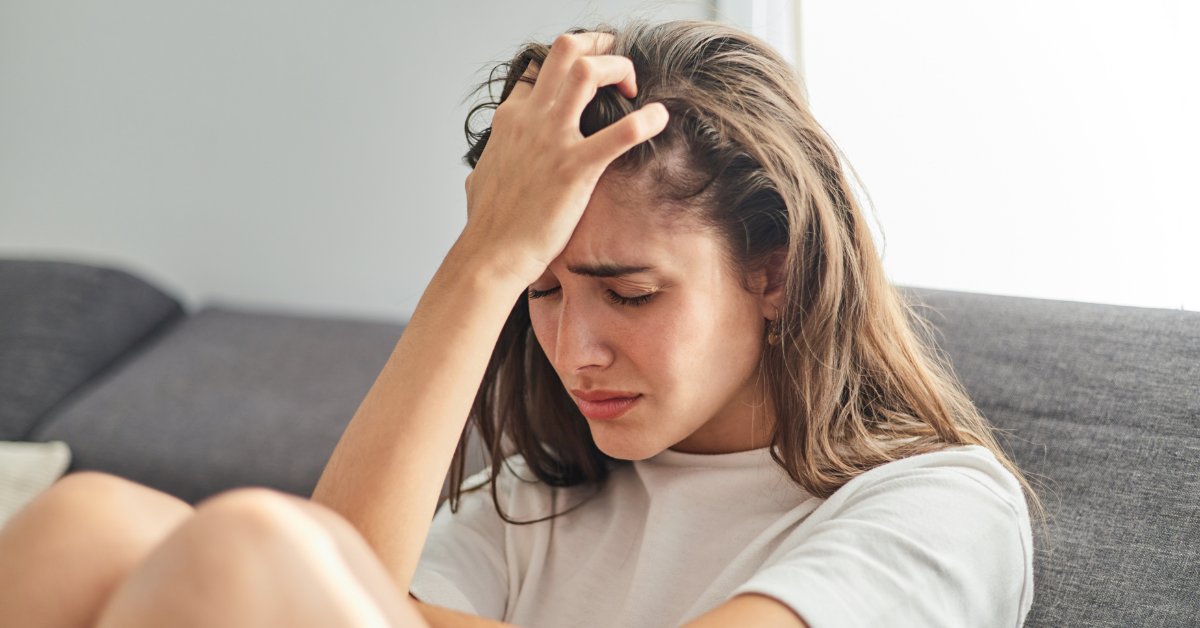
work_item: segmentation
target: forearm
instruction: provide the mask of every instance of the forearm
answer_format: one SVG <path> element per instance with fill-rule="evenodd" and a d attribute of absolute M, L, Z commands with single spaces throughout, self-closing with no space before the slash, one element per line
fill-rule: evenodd
<path fill-rule="evenodd" d="M 342 435 L 314 490 L 312 500 L 334 509 L 353 523 L 382 560 L 400 591 L 407 592 L 434 513 L 449 464 L 499 333 L 522 288 L 514 279 L 473 258 L 460 237 L 425 290 L 399 342 Z"/>
<path fill-rule="evenodd" d="M 427 604 L 410 597 L 410 600 L 431 628 L 451 627 L 456 628 L 493 628 L 512 627 L 513 625 L 473 615 L 462 613 L 441 607 Z"/>
<path fill-rule="evenodd" d="M 519 294 L 565 250 L 603 173 L 614 159 L 665 129 L 669 116 L 662 103 L 644 106 L 586 138 L 578 133 L 582 112 L 599 87 L 617 84 L 628 99 L 637 95 L 632 61 L 606 58 L 614 36 L 604 33 L 560 35 L 541 70 L 517 82 L 494 113 L 486 147 L 466 181 L 468 225 L 423 295 L 401 339 L 336 446 L 311 498 L 346 516 L 372 546 L 402 592 L 407 591 L 428 531 L 445 474 L 499 334 Z"/>

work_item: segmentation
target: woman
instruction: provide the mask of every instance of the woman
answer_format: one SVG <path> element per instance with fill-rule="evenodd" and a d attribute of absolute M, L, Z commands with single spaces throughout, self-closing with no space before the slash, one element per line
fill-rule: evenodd
<path fill-rule="evenodd" d="M 1032 543 L 1026 497 L 1040 514 L 1037 498 L 930 344 L 913 330 L 929 331 L 885 278 L 868 229 L 831 142 L 809 114 L 798 80 L 779 56 L 754 37 L 715 23 L 677 22 L 565 33 L 548 47 L 531 44 L 497 70 L 504 85 L 488 130 L 470 136 L 467 224 L 426 290 L 395 350 L 338 443 L 310 502 L 259 488 L 225 493 L 191 508 L 161 494 L 102 474 L 69 475 L 20 514 L 0 537 L 0 624 L 122 626 L 163 624 L 468 625 L 499 619 L 527 625 L 701 626 L 1020 625 L 1032 601 Z M 491 464 L 464 482 L 468 428 L 475 428 Z M 436 509 L 443 475 L 451 469 L 451 508 Z M 46 564 L 65 555 L 82 565 L 70 573 Z M 79 520 L 87 521 L 104 543 L 81 538 Z"/>

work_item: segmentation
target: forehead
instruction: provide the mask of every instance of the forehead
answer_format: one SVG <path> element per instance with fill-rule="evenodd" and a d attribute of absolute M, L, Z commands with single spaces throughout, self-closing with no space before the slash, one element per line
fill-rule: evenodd
<path fill-rule="evenodd" d="M 718 252 L 718 242 L 711 230 L 705 228 L 694 218 L 680 213 L 677 209 L 665 207 L 641 186 L 626 177 L 614 176 L 606 172 L 601 178 L 582 217 L 562 255 L 557 260 L 565 265 L 607 263 L 647 265 L 675 269 L 688 266 L 716 256 Z"/>

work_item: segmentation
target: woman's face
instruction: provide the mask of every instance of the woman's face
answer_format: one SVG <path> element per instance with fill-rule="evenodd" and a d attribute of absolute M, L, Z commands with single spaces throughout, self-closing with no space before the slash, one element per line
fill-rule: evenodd
<path fill-rule="evenodd" d="M 774 316 L 776 300 L 746 291 L 724 263 L 717 236 L 684 220 L 668 224 L 649 203 L 617 200 L 638 197 L 628 191 L 628 180 L 604 175 L 565 250 L 531 286 L 530 315 L 535 336 L 564 385 L 587 418 L 593 439 L 601 451 L 617 459 L 641 460 L 670 448 L 681 452 L 716 454 L 767 446 L 772 414 L 756 392 L 756 376 L 764 340 L 764 318 Z M 587 404 L 578 395 L 598 390 L 637 396 L 636 401 Z M 602 418 L 606 410 L 610 414 L 627 405 L 625 412 L 614 418 Z"/>

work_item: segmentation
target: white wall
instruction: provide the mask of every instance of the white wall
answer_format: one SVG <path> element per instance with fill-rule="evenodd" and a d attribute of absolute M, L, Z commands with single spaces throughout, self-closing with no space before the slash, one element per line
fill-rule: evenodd
<path fill-rule="evenodd" d="M 722 17 L 783 45 L 789 38 L 786 0 L 523 2 L 339 2 L 333 0 L 165 3 L 146 0 L 74 3 L 57 0 L 0 0 L 0 256 L 62 257 L 127 266 L 181 296 L 190 308 L 210 302 L 391 318 L 407 316 L 464 222 L 462 126 L 470 87 L 525 39 L 548 40 L 566 27 L 637 14 L 657 19 Z M 885 266 L 896 283 L 982 292 L 1200 310 L 1200 203 L 1196 199 L 1198 127 L 1196 3 L 1177 1 L 966 3 L 949 1 L 812 0 L 793 14 L 803 25 L 797 59 L 806 74 L 814 111 L 865 179 L 886 237 Z"/>
<path fill-rule="evenodd" d="M 214 302 L 321 313 L 393 318 L 407 316 L 465 221 L 463 120 L 472 100 L 462 101 L 492 63 L 505 60 L 527 39 L 549 40 L 568 27 L 638 15 L 659 19 L 712 17 L 709 1 L 661 1 L 385 2 L 328 0 L 232 2 L 0 0 L 0 256 L 51 257 L 118 265 L 143 275 L 182 297 L 189 308 Z"/>
<path fill-rule="evenodd" d="M 1181 0 L 970 2 L 953 1 L 816 0 L 803 3 L 802 34 L 804 64 L 813 111 L 855 165 L 874 201 L 887 242 L 884 265 L 895 283 L 981 292 L 1200 311 L 1200 117 L 1200 3 Z"/>
<path fill-rule="evenodd" d="M 799 54 L 801 50 L 797 36 L 799 29 L 798 18 L 800 17 L 799 0 L 717 0 L 715 4 L 715 19 L 730 24 L 755 35 L 767 42 L 794 68 L 802 64 Z"/>

